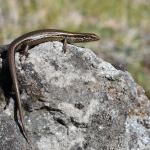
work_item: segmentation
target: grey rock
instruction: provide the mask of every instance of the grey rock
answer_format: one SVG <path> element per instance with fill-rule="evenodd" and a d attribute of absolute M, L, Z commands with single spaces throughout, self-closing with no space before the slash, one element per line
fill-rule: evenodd
<path fill-rule="evenodd" d="M 14 118 L 14 103 L 13 99 L 10 100 L 10 104 L 6 110 L 3 109 L 5 104 L 3 92 L 1 89 L 0 112 L 0 150 L 17 150 L 21 149 L 50 150 L 146 150 L 150 149 L 150 102 L 146 96 L 142 87 L 136 84 L 131 75 L 126 71 L 117 70 L 110 64 L 99 58 L 89 49 L 77 47 L 72 45 L 67 45 L 67 53 L 62 53 L 62 43 L 56 42 L 49 42 L 38 45 L 30 50 L 28 58 L 23 57 L 21 63 L 19 60 L 19 54 L 16 54 L 16 60 L 17 72 L 21 94 L 22 105 L 24 110 L 24 117 L 25 127 L 32 144 L 32 148 L 27 144 L 19 129 L 19 128 Z"/>

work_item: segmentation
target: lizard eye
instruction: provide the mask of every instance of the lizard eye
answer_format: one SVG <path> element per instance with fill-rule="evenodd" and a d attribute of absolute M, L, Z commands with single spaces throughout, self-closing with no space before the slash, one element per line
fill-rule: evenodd
<path fill-rule="evenodd" d="M 83 40 L 86 40 L 86 37 L 84 35 Z"/>

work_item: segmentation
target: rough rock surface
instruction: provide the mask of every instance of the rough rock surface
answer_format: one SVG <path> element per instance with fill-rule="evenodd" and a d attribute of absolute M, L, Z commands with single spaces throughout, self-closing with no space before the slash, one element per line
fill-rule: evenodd
<path fill-rule="evenodd" d="M 70 45 L 67 45 L 67 51 L 64 55 L 62 51 L 62 43 L 56 42 L 49 42 L 37 46 L 29 51 L 29 57 L 26 59 L 22 58 L 21 63 L 17 53 L 16 58 L 18 79 L 20 84 L 22 105 L 24 110 L 24 117 L 25 127 L 32 144 L 32 149 L 39 150 L 132 150 L 150 150 L 150 102 L 146 96 L 143 89 L 138 85 L 135 82 L 128 72 L 115 69 L 112 65 L 97 57 L 91 50 Z M 4 99 L 3 90 L 1 87 L 0 112 L 0 150 L 22 150 L 31 149 L 25 141 L 14 118 L 14 102 L 12 98 L 8 107 L 5 111 L 4 109 L 5 103 Z"/>

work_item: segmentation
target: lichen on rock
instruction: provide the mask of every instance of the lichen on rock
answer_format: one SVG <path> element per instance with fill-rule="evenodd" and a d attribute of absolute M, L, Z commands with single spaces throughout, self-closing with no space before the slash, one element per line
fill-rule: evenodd
<path fill-rule="evenodd" d="M 25 114 L 25 124 L 27 132 L 33 144 L 32 148 L 38 150 L 75 150 L 79 149 L 92 150 L 98 150 L 103 149 L 108 150 L 113 149 L 117 150 L 138 149 L 150 149 L 150 136 L 149 132 L 150 124 L 150 120 L 149 113 L 150 103 L 143 90 L 140 86 L 136 84 L 131 75 L 126 71 L 117 70 L 109 63 L 96 56 L 91 50 L 67 44 L 67 53 L 62 53 L 62 43 L 58 42 L 48 42 L 39 45 L 29 50 L 29 57 L 24 60 L 24 62 L 20 63 L 18 55 L 16 55 L 17 71 L 18 79 L 20 84 L 22 104 Z M 1 106 L 0 124 L 1 126 L 0 135 L 1 141 L 0 145 L 1 149 L 9 149 L 4 146 L 10 143 L 15 146 L 10 149 L 14 150 L 26 147 L 26 143 L 13 119 L 13 111 L 12 107 L 8 107 L 5 111 Z M 8 124 L 14 124 L 9 129 L 12 134 L 11 137 L 8 133 Z M 6 112 L 10 111 L 11 116 Z M 3 105 L 4 101 L 0 103 Z M 6 121 L 4 122 L 4 117 Z"/>

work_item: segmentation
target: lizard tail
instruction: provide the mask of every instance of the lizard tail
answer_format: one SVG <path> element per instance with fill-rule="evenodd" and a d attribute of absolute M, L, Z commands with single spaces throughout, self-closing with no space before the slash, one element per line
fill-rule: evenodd
<path fill-rule="evenodd" d="M 30 142 L 27 134 L 25 128 L 23 120 L 23 116 L 22 111 L 19 110 L 19 114 L 21 126 L 22 133 L 28 144 L 30 144 Z"/>

